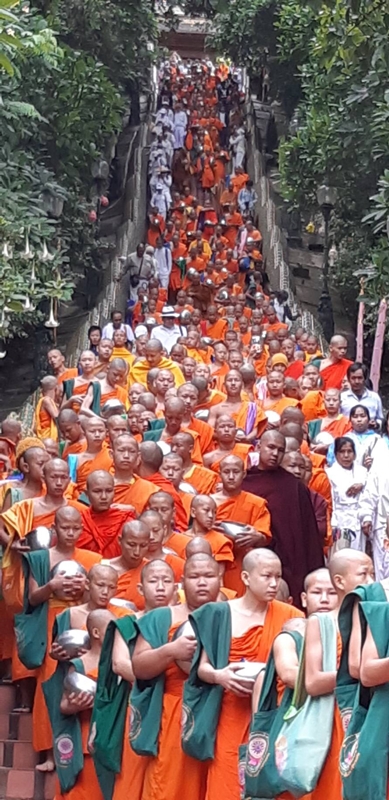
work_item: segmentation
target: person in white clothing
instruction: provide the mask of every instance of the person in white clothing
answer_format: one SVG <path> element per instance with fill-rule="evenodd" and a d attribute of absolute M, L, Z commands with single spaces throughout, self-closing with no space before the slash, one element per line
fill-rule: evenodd
<path fill-rule="evenodd" d="M 181 105 L 178 103 L 175 108 L 174 119 L 174 134 L 175 140 L 174 149 L 180 149 L 184 147 L 185 138 L 187 130 L 187 116 Z"/>
<path fill-rule="evenodd" d="M 233 170 L 235 171 L 237 167 L 243 167 L 245 158 L 246 150 L 246 142 L 245 131 L 243 127 L 238 127 L 240 128 L 236 128 L 229 140 L 230 147 L 232 148 L 233 158 Z"/>
<path fill-rule="evenodd" d="M 158 208 L 158 212 L 166 221 L 166 218 L 170 209 L 172 201 L 170 191 L 167 186 L 159 182 L 156 185 L 156 189 L 152 196 L 151 201 L 151 205 Z"/>
<path fill-rule="evenodd" d="M 373 508 L 365 489 L 368 475 L 367 470 L 362 466 L 356 463 L 356 449 L 353 440 L 347 436 L 336 438 L 334 446 L 335 458 L 334 464 L 326 470 L 331 486 L 333 506 L 331 521 L 333 537 L 333 547 L 335 551 L 344 547 L 348 547 L 365 552 L 366 538 L 370 533 Z"/>
<path fill-rule="evenodd" d="M 113 335 L 115 330 L 120 330 L 125 331 L 127 336 L 127 340 L 131 342 L 134 340 L 134 335 L 131 327 L 123 322 L 123 317 L 122 312 L 117 310 L 113 310 L 111 314 L 111 321 L 103 328 L 102 335 L 102 339 L 108 339 L 113 340 Z"/>
<path fill-rule="evenodd" d="M 161 288 L 166 289 L 168 288 L 172 265 L 172 256 L 170 247 L 168 243 L 164 244 L 162 237 L 158 237 L 156 241 L 156 246 L 154 254 L 156 262 L 159 281 Z"/>
<path fill-rule="evenodd" d="M 186 328 L 177 324 L 179 315 L 175 310 L 173 306 L 164 306 L 161 313 L 162 321 L 161 325 L 154 327 L 153 332 L 153 339 L 158 339 L 161 343 L 164 349 L 169 353 L 180 337 L 188 335 L 187 334 Z"/>
<path fill-rule="evenodd" d="M 388 450 L 381 436 L 373 431 L 370 427 L 370 413 L 367 407 L 361 404 L 353 406 L 350 412 L 350 422 L 352 426 L 352 430 L 348 435 L 354 442 L 356 450 L 356 462 L 370 470 L 373 463 L 388 463 Z"/>

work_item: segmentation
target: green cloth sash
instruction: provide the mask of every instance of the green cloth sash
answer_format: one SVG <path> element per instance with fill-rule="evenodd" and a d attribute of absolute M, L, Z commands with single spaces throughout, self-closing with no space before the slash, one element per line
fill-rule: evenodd
<path fill-rule="evenodd" d="M 84 668 L 81 659 L 75 659 L 69 662 L 58 662 L 56 671 L 42 686 L 53 734 L 54 760 L 62 794 L 73 788 L 84 765 L 84 759 L 82 745 L 81 727 L 78 715 L 65 715 L 61 713 L 60 706 L 63 690 L 64 680 L 71 664 L 75 667 L 76 671 L 85 674 Z M 65 618 L 60 623 L 60 628 L 64 624 Z"/>
<path fill-rule="evenodd" d="M 321 431 L 321 429 L 322 419 L 315 419 L 317 420 L 310 421 L 308 424 L 308 431 L 309 439 L 313 442 L 316 437 Z"/>
<path fill-rule="evenodd" d="M 109 623 L 104 640 L 100 658 L 96 694 L 91 721 L 91 731 L 89 747 L 94 763 L 101 790 L 105 800 L 111 800 L 113 793 L 116 774 L 120 772 L 121 766 L 126 716 L 131 686 L 128 682 L 114 673 L 112 667 L 112 656 L 115 634 L 118 630 L 127 645 L 133 644 L 137 634 L 133 618 L 128 616 Z"/>
<path fill-rule="evenodd" d="M 157 442 L 160 440 L 161 436 L 166 424 L 164 419 L 158 419 L 156 420 L 152 420 L 149 424 L 150 429 L 143 434 L 143 441 L 152 441 Z"/>
<path fill-rule="evenodd" d="M 39 550 L 23 554 L 23 568 L 25 577 L 24 600 L 24 609 L 20 614 L 16 614 L 14 619 L 15 631 L 18 653 L 20 660 L 27 669 L 34 669 L 42 665 L 47 649 L 48 602 L 35 606 L 30 605 L 28 598 L 29 590 L 29 577 L 32 576 L 40 588 L 49 582 L 50 576 L 49 550 Z"/>
<path fill-rule="evenodd" d="M 245 758 L 243 764 L 245 796 L 251 798 L 273 798 L 282 792 L 284 788 L 284 784 L 278 772 L 275 759 L 275 742 L 283 724 L 284 716 L 292 700 L 294 689 L 286 687 L 280 704 L 278 706 L 277 683 L 277 675 L 272 647 L 266 668 L 257 711 L 254 715 L 250 729 L 249 740 L 245 752 Z M 298 659 L 300 657 L 304 638 L 297 632 L 288 632 L 295 642 Z"/>
<path fill-rule="evenodd" d="M 386 800 L 388 780 L 389 738 L 389 681 L 372 689 L 364 687 L 359 683 L 357 697 L 340 754 L 339 764 L 342 777 L 344 800 Z M 381 602 L 361 602 L 360 611 L 369 626 L 376 645 L 379 658 L 387 658 L 389 654 L 389 604 Z"/>
<path fill-rule="evenodd" d="M 130 732 L 129 736 L 132 749 L 139 755 L 148 756 L 156 756 L 158 752 L 158 742 L 162 713 L 165 678 L 165 671 L 158 676 L 149 680 L 136 680 L 131 693 L 130 702 Z M 170 608 L 160 608 L 149 612 L 134 622 L 139 634 L 155 649 L 168 643 L 169 632 L 172 617 Z"/>
<path fill-rule="evenodd" d="M 346 595 L 343 601 L 339 612 L 338 625 L 342 640 L 342 652 L 336 682 L 335 696 L 341 715 L 343 727 L 346 732 L 352 712 L 358 689 L 358 681 L 349 674 L 349 651 L 352 628 L 352 618 L 355 601 L 363 601 L 386 602 L 386 594 L 381 584 L 377 582 L 357 587 L 354 591 Z M 362 641 L 362 646 L 366 635 L 366 625 L 365 616 L 360 614 Z"/>
<path fill-rule="evenodd" d="M 93 387 L 93 398 L 92 402 L 91 409 L 95 414 L 100 415 L 101 411 L 101 384 L 97 381 L 96 381 L 89 385 L 88 390 L 91 384 Z"/>
<path fill-rule="evenodd" d="M 228 603 L 208 603 L 195 611 L 189 617 L 195 631 L 198 642 L 197 650 L 193 660 L 190 673 L 188 679 L 184 685 L 183 702 L 183 719 L 182 748 L 186 754 L 201 761 L 213 758 L 218 724 L 223 694 L 223 687 L 201 681 L 197 674 L 201 656 L 204 649 L 212 666 L 217 670 L 228 666 L 231 640 L 231 611 Z"/>
<path fill-rule="evenodd" d="M 73 378 L 74 379 L 70 379 L 63 381 L 63 384 L 64 394 L 67 400 L 68 400 L 73 396 L 74 392 L 74 387 L 75 379 Z"/>

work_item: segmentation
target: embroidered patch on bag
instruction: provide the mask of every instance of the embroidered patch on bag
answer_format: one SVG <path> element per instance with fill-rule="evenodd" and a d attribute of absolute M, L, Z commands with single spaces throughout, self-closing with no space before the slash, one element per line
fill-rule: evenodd
<path fill-rule="evenodd" d="M 247 750 L 246 767 L 247 774 L 251 776 L 257 776 L 269 757 L 269 737 L 265 732 L 260 734 L 254 734 L 250 737 Z"/>
<path fill-rule="evenodd" d="M 348 728 L 349 724 L 352 714 L 352 708 L 347 708 L 342 711 L 341 712 L 341 717 L 342 725 L 344 733 L 347 733 Z"/>
<path fill-rule="evenodd" d="M 62 735 L 56 739 L 54 743 L 55 753 L 55 761 L 58 766 L 68 766 L 74 755 L 74 746 L 73 741 L 71 737 L 67 735 Z"/>
<path fill-rule="evenodd" d="M 278 772 L 281 776 L 286 767 L 288 754 L 288 745 L 286 737 L 282 735 L 278 737 L 275 743 L 275 761 Z"/>
<path fill-rule="evenodd" d="M 187 705 L 183 704 L 182 707 L 181 725 L 182 729 L 182 740 L 187 741 L 193 733 L 195 722 L 193 713 Z"/>
<path fill-rule="evenodd" d="M 359 753 L 358 749 L 359 743 L 360 733 L 356 733 L 345 738 L 342 747 L 339 760 L 339 767 L 342 777 L 348 777 L 355 767 L 359 758 Z"/>
<path fill-rule="evenodd" d="M 130 741 L 135 741 L 139 735 L 141 730 L 142 724 L 141 715 L 138 709 L 131 706 L 130 707 L 129 735 Z"/>

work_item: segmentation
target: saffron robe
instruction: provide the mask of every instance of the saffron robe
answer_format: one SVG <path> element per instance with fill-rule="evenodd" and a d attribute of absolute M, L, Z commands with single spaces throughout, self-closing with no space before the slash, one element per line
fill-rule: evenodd
<path fill-rule="evenodd" d="M 114 502 L 125 505 L 133 505 L 138 515 L 142 514 L 147 507 L 150 496 L 159 490 L 159 487 L 148 480 L 143 479 L 138 476 L 134 476 L 132 483 L 115 483 Z"/>
<path fill-rule="evenodd" d="M 353 362 L 347 359 L 342 358 L 334 364 L 329 365 L 323 369 L 320 369 L 323 359 L 311 359 L 310 363 L 311 363 L 315 366 L 319 367 L 324 390 L 331 388 L 342 389 L 342 383 L 349 367 Z"/>
<path fill-rule="evenodd" d="M 96 512 L 90 507 L 84 507 L 82 514 L 83 522 L 83 529 L 80 537 L 78 543 L 82 548 L 99 554 L 105 558 L 113 558 L 121 555 L 121 550 L 118 538 L 124 524 L 128 521 L 136 519 L 136 514 L 131 511 L 127 511 L 111 507 L 106 511 L 100 512 Z"/>
<path fill-rule="evenodd" d="M 131 367 L 128 380 L 129 386 L 131 386 L 135 383 L 140 383 L 146 387 L 147 387 L 147 377 L 148 373 L 151 368 L 146 358 L 141 358 Z M 166 369 L 170 371 L 174 378 L 176 388 L 186 382 L 185 379 L 179 366 L 169 358 L 161 357 L 161 361 L 157 365 L 159 369 Z"/>

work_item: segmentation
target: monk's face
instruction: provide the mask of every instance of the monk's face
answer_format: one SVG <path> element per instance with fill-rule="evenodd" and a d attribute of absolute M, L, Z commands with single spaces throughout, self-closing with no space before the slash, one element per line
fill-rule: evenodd
<path fill-rule="evenodd" d="M 154 368 L 158 366 L 160 362 L 162 357 L 162 353 L 160 349 L 155 348 L 152 344 L 148 343 L 146 346 L 145 351 L 146 358 L 150 366 L 150 368 Z"/>
<path fill-rule="evenodd" d="M 129 429 L 132 434 L 136 434 L 140 432 L 140 418 L 145 409 L 141 404 L 134 403 L 128 411 L 127 416 Z"/>
<path fill-rule="evenodd" d="M 309 336 L 306 343 L 306 352 L 308 355 L 312 355 L 316 353 L 318 349 L 318 340 L 313 336 Z"/>
<path fill-rule="evenodd" d="M 295 345 L 295 343 L 290 339 L 286 339 L 282 342 L 281 349 L 281 353 L 282 353 L 287 356 L 288 361 L 292 361 L 294 357 Z"/>
<path fill-rule="evenodd" d="M 311 365 L 304 368 L 304 377 L 306 377 L 310 379 L 311 383 L 311 387 L 312 389 L 316 388 L 319 376 L 319 372 L 318 368 L 313 365 Z"/>
<path fill-rule="evenodd" d="M 270 396 L 281 397 L 283 393 L 284 385 L 284 380 L 283 376 L 280 372 L 272 371 L 269 375 L 267 379 L 268 389 Z"/>
<path fill-rule="evenodd" d="M 90 351 L 84 351 L 81 355 L 79 362 L 82 372 L 82 374 L 90 374 L 93 370 L 96 364 L 96 358 L 94 354 Z"/>
<path fill-rule="evenodd" d="M 234 442 L 236 434 L 236 427 L 235 423 L 231 417 L 225 416 L 221 416 L 217 418 L 215 425 L 215 434 L 218 442 L 223 443 L 230 443 Z"/>
<path fill-rule="evenodd" d="M 108 475 L 101 475 L 92 473 L 88 478 L 87 485 L 87 493 L 93 511 L 100 513 L 108 510 L 113 502 L 114 496 L 114 484 L 112 476 Z"/>
<path fill-rule="evenodd" d="M 64 365 L 65 359 L 62 353 L 58 350 L 50 350 L 47 355 L 47 360 L 51 368 L 55 371 L 57 371 Z"/>
<path fill-rule="evenodd" d="M 126 419 L 118 415 L 114 415 L 108 419 L 107 424 L 107 428 L 109 436 L 111 443 L 116 440 L 118 436 L 128 433 L 128 425 Z"/>
<path fill-rule="evenodd" d="M 129 392 L 129 398 L 131 405 L 137 404 L 139 396 L 145 391 L 145 387 L 141 384 L 133 384 L 130 389 Z"/>
<path fill-rule="evenodd" d="M 325 392 L 324 401 L 326 410 L 329 415 L 337 415 L 340 410 L 340 394 L 339 390 L 335 389 L 329 389 Z"/>
<path fill-rule="evenodd" d="M 275 432 L 269 432 L 269 434 L 264 435 L 260 443 L 260 462 L 263 469 L 275 469 L 280 465 L 285 453 L 285 438 Z"/>
<path fill-rule="evenodd" d="M 118 329 L 120 330 L 115 330 L 113 333 L 113 342 L 115 347 L 122 348 L 127 346 L 127 336 L 126 331 Z"/>
<path fill-rule="evenodd" d="M 215 522 L 216 512 L 216 507 L 214 502 L 211 497 L 205 498 L 198 499 L 192 506 L 191 513 L 192 518 L 207 532 L 213 528 Z"/>
<path fill-rule="evenodd" d="M 227 493 L 236 493 L 240 488 L 245 474 L 244 465 L 241 459 L 228 457 L 222 461 L 220 465 L 220 475 L 223 485 L 223 487 Z"/>
<path fill-rule="evenodd" d="M 88 446 L 91 445 L 98 446 L 102 445 L 105 439 L 106 435 L 106 427 L 104 422 L 97 418 L 88 420 L 85 426 L 85 435 L 87 440 Z"/>
<path fill-rule="evenodd" d="M 287 452 L 282 461 L 282 467 L 296 477 L 302 479 L 305 475 L 305 462 L 304 457 L 297 452 Z"/>
<path fill-rule="evenodd" d="M 103 363 L 108 362 L 112 355 L 114 345 L 112 341 L 106 339 L 102 339 L 98 346 L 98 355 L 99 361 Z"/>
<path fill-rule="evenodd" d="M 161 516 L 164 524 L 167 530 L 170 532 L 174 515 L 174 508 L 173 499 L 169 497 L 163 498 L 165 497 L 156 498 L 151 496 L 148 504 L 149 508 L 158 512 Z"/>
<path fill-rule="evenodd" d="M 178 488 L 180 483 L 183 479 L 184 469 L 182 463 L 182 459 L 171 456 L 166 456 L 164 459 L 160 469 L 160 473 L 166 478 L 173 483 L 174 488 Z"/>
<path fill-rule="evenodd" d="M 159 551 L 163 542 L 166 530 L 161 517 L 157 514 L 153 515 L 149 514 L 144 521 L 147 526 L 150 535 L 148 552 L 150 556 Z"/>
<path fill-rule="evenodd" d="M 204 364 L 205 365 L 197 364 L 194 371 L 194 375 L 196 378 L 198 377 L 202 378 L 209 382 L 210 376 L 210 370 L 208 366 Z"/>
<path fill-rule="evenodd" d="M 220 570 L 219 565 L 212 557 L 198 558 L 194 556 L 186 563 L 184 572 L 183 585 L 187 603 L 189 608 L 194 609 L 199 607 L 208 602 L 216 602 L 221 585 Z"/>
<path fill-rule="evenodd" d="M 228 351 L 224 344 L 219 344 L 214 346 L 214 352 L 215 358 L 218 363 L 222 364 L 226 363 L 228 356 Z"/>
<path fill-rule="evenodd" d="M 267 559 L 265 556 L 264 562 L 260 561 L 248 572 L 243 572 L 244 582 L 248 589 L 254 596 L 258 602 L 270 602 L 276 598 L 277 593 L 281 577 L 281 565 L 278 559 Z"/>
<path fill-rule="evenodd" d="M 325 570 L 320 570 L 317 574 L 308 579 L 308 583 L 306 587 L 306 591 L 301 594 L 302 606 L 307 610 L 307 617 L 314 613 L 324 613 L 332 611 L 336 609 L 338 604 L 338 596 L 329 576 Z"/>
<path fill-rule="evenodd" d="M 107 373 L 107 381 L 112 387 L 119 385 L 124 387 L 126 379 L 127 373 L 127 368 L 123 367 L 109 366 Z"/>
<path fill-rule="evenodd" d="M 56 513 L 55 529 L 58 546 L 68 549 L 75 546 L 82 531 L 82 519 L 80 513 L 75 508 L 69 507 L 65 507 Z"/>
<path fill-rule="evenodd" d="M 192 414 L 196 407 L 198 399 L 198 393 L 197 389 L 193 386 L 187 385 L 189 386 L 183 386 L 178 392 L 178 397 L 184 402 L 185 406 L 186 412 Z"/>
<path fill-rule="evenodd" d="M 114 465 L 116 469 L 135 471 L 139 464 L 140 458 L 139 449 L 136 441 L 127 435 L 119 438 L 115 441 L 113 449 L 113 455 Z"/>
<path fill-rule="evenodd" d="M 45 465 L 44 470 L 44 479 L 46 484 L 47 494 L 58 499 L 62 497 L 70 481 L 69 471 L 66 462 L 61 462 L 58 458 L 54 458 Z"/>
<path fill-rule="evenodd" d="M 171 372 L 167 370 L 160 370 L 154 383 L 157 393 L 165 397 L 166 392 L 175 385 L 174 378 Z"/>
<path fill-rule="evenodd" d="M 150 536 L 148 529 L 146 525 L 142 525 L 141 530 L 137 529 L 130 524 L 126 524 L 123 528 L 122 533 L 119 537 L 123 558 L 128 568 L 129 569 L 136 568 L 147 555 L 149 546 Z"/>
<path fill-rule="evenodd" d="M 72 443 L 78 442 L 82 435 L 82 429 L 79 421 L 73 422 L 63 422 L 59 422 L 59 427 L 62 438 Z"/>
<path fill-rule="evenodd" d="M 118 579 L 112 568 L 105 568 L 99 566 L 99 568 L 93 571 L 93 574 L 89 581 L 89 602 L 97 608 L 106 608 L 112 597 L 116 595 Z"/>
<path fill-rule="evenodd" d="M 154 564 L 152 561 L 140 583 L 137 590 L 143 595 L 145 602 L 146 610 L 150 610 L 161 607 L 165 607 L 173 603 L 175 599 L 177 588 L 172 571 L 168 564 L 163 564 L 159 561 Z"/>
<path fill-rule="evenodd" d="M 182 364 L 182 369 L 184 376 L 187 381 L 191 380 L 194 374 L 196 368 L 196 364 L 195 360 L 189 357 L 184 357 Z M 180 395 L 180 396 L 182 400 L 182 395 Z"/>
<path fill-rule="evenodd" d="M 174 407 L 170 407 L 165 409 L 165 416 L 166 428 L 169 436 L 173 436 L 178 433 L 181 427 L 184 417 L 185 413 L 186 412 Z"/>
<path fill-rule="evenodd" d="M 20 466 L 21 470 L 30 480 L 38 483 L 43 481 L 44 476 L 44 472 L 43 472 L 45 464 L 50 460 L 49 454 L 42 448 L 31 448 L 26 453 L 24 458 L 20 460 Z"/>
<path fill-rule="evenodd" d="M 227 375 L 225 379 L 225 387 L 228 394 L 234 396 L 239 396 L 243 386 L 243 382 L 241 377 L 239 373 L 236 369 L 231 368 L 231 371 Z M 231 364 L 231 358 L 229 363 Z"/>

